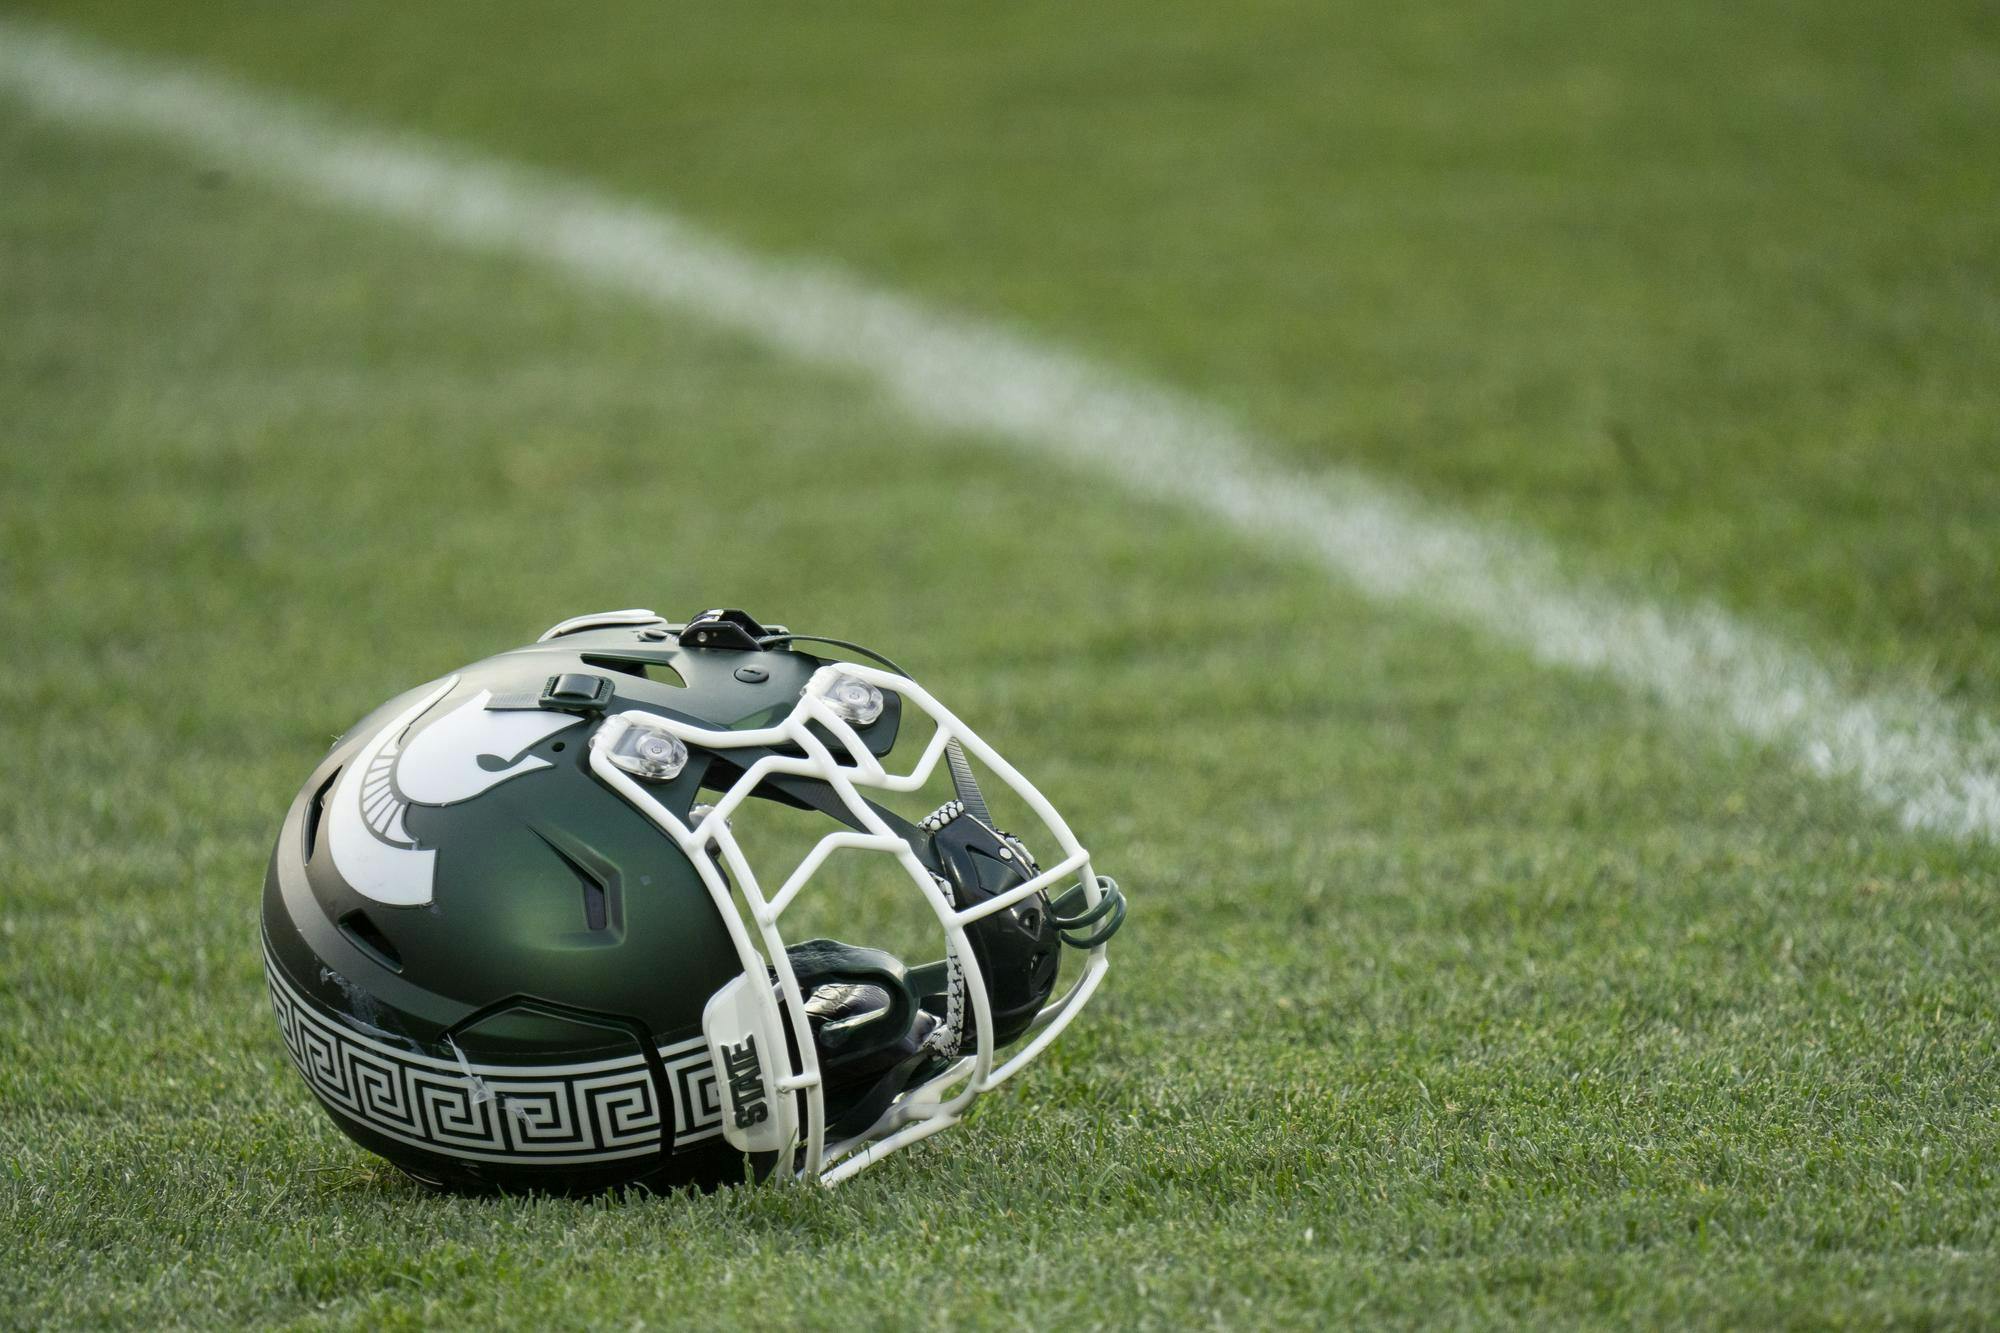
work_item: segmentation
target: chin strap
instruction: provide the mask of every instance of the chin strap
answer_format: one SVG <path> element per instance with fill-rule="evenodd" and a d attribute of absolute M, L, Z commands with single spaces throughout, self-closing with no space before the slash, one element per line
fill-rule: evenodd
<path fill-rule="evenodd" d="M 966 811 L 983 824 L 993 828 L 993 821 L 970 763 L 959 741 L 954 737 L 946 744 L 946 758 L 956 796 Z"/>
<path fill-rule="evenodd" d="M 937 1025 L 926 1039 L 927 1048 L 937 1056 L 947 1059 L 956 1058 L 963 1043 L 967 1013 L 966 986 L 963 968 L 956 947 L 947 940 L 945 958 L 941 960 L 944 1010 Z M 945 877 L 933 873 L 933 880 L 946 899 L 956 905 L 956 896 L 950 883 Z"/>

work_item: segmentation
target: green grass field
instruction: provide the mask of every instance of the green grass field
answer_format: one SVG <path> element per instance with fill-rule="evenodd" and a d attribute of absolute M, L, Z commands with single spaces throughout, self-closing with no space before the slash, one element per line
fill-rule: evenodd
<path fill-rule="evenodd" d="M 1980 1325 L 2000 1306 L 2000 848 L 1912 836 L 1855 792 L 1594 677 L 1559 673 L 1424 613 L 1383 607 L 1211 523 L 898 415 L 875 390 L 529 266 L 328 210 L 142 138 L 83 132 L 0 98 L 0 1269 L 0 1325 L 1007 1327 L 1390 1324 Z M 1994 226 L 2000 37 L 1990 6 L 1707 5 L 1630 14 L 1581 5 L 1006 6 L 987 12 L 846 6 L 696 12 L 640 3 L 143 7 L 105 2 L 9 6 L 98 39 L 672 207 L 761 252 L 833 260 L 884 286 L 1002 321 L 1219 403 L 1303 469 L 1357 463 L 1434 501 L 1550 536 L 1575 567 L 1614 586 L 1721 604 L 1873 682 L 1912 683 L 2000 714 L 2000 229 Z M 350 1145 L 287 1066 L 260 979 L 257 893 L 279 816 L 329 739 L 390 694 L 598 607 L 720 605 L 881 646 L 962 711 L 1052 794 L 1134 902 L 1103 996 L 1046 1058 L 959 1127 L 839 1187 L 579 1203 L 434 1197 Z"/>

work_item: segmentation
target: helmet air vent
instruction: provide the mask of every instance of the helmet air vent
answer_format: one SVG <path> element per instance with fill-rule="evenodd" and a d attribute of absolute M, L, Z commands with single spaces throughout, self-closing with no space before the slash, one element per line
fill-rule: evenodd
<path fill-rule="evenodd" d="M 349 942 L 380 965 L 393 972 L 400 973 L 403 967 L 400 953 L 366 913 L 357 909 L 339 918 L 338 927 Z"/>
<path fill-rule="evenodd" d="M 668 663 L 643 657 L 593 653 L 583 655 L 582 660 L 585 665 L 663 684 L 684 688 L 687 682 L 676 669 Z"/>
<path fill-rule="evenodd" d="M 605 885 L 585 868 L 556 848 L 558 854 L 574 873 L 581 891 L 586 927 L 592 931 L 603 931 L 609 928 L 609 896 Z"/>
<path fill-rule="evenodd" d="M 580 894 L 585 927 L 591 933 L 609 933 L 614 939 L 622 935 L 623 924 L 617 872 L 609 863 L 582 843 L 556 830 L 536 827 L 533 831 L 571 874 Z"/>
<path fill-rule="evenodd" d="M 322 822 L 330 792 L 342 769 L 336 767 L 313 794 L 306 805 L 301 843 L 302 858 L 308 867 L 317 853 Z"/>

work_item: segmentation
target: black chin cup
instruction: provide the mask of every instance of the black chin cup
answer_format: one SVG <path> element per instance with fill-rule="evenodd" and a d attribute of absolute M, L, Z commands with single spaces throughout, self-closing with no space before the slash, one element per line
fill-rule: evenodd
<path fill-rule="evenodd" d="M 817 1053 L 830 1138 L 838 1140 L 858 1134 L 873 1126 L 895 1097 L 923 1077 L 934 1058 L 924 1045 L 940 1020 L 922 1007 L 904 964 L 884 951 L 819 938 L 792 947 L 786 952 L 799 984 Z"/>
<path fill-rule="evenodd" d="M 1005 1046 L 1026 1032 L 1053 992 L 1060 967 L 1059 925 L 1045 894 L 1037 893 L 968 925 L 966 932 L 990 1002 L 995 1046 Z M 1025 883 L 1037 871 L 1025 848 L 1001 835 L 964 810 L 935 830 L 932 840 L 936 864 L 949 885 L 954 905 L 963 912 Z"/>
<path fill-rule="evenodd" d="M 885 951 L 819 938 L 786 951 L 799 984 L 818 1056 L 830 1139 L 859 1135 L 874 1126 L 897 1096 L 946 1067 L 948 1055 L 927 1045 L 950 1010 L 951 969 L 944 961 L 913 969 Z M 1086 908 L 1082 884 L 1074 885 L 1053 904 L 1040 892 L 967 925 L 966 933 L 990 1002 L 995 1047 L 1006 1046 L 1027 1032 L 1055 991 L 1062 945 L 1090 949 L 1115 933 L 1126 914 L 1122 895 L 1110 880 L 1099 877 L 1100 903 Z M 933 857 L 955 906 L 963 911 L 1014 889 L 1038 872 L 1026 849 L 963 810 L 932 834 Z M 972 1039 L 972 1019 L 967 1011 L 960 1041 L 941 1044 L 945 1053 Z"/>

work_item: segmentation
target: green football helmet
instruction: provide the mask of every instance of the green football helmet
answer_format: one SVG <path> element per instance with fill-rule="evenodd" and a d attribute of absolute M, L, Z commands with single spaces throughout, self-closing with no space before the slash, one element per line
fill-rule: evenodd
<path fill-rule="evenodd" d="M 1040 791 L 891 662 L 855 645 L 765 627 L 740 610 L 709 610 L 681 625 L 637 609 L 573 618 L 529 645 L 468 666 L 390 700 L 333 745 L 288 810 L 267 874 L 262 919 L 269 993 L 289 1052 L 311 1091 L 348 1136 L 423 1182 L 450 1189 L 586 1193 L 632 1183 L 661 1188 L 775 1176 L 833 1183 L 958 1120 L 971 1101 L 1031 1061 L 1074 1017 L 1100 984 L 1125 902 Z M 938 954 L 915 965 L 866 941 L 788 940 L 781 926 L 802 901 L 847 922 L 823 871 L 835 859 L 918 910 Z M 820 823 L 775 872 L 739 826 L 765 809 Z M 935 778 L 951 794 L 928 813 L 896 812 Z M 980 774 L 996 799 L 1030 826 L 1026 837 L 999 828 Z"/>

